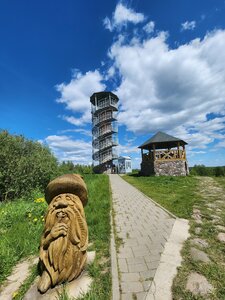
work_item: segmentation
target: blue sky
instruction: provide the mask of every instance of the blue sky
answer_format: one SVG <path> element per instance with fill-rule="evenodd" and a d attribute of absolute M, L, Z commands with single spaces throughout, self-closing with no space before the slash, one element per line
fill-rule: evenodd
<path fill-rule="evenodd" d="M 48 145 L 60 160 L 71 160 L 75 163 L 91 164 L 91 114 L 89 98 L 94 91 L 110 90 L 117 94 L 120 99 L 120 108 L 118 116 L 119 126 L 119 154 L 132 156 L 133 167 L 139 167 L 141 154 L 137 147 L 159 130 L 188 141 L 187 153 L 189 164 L 225 165 L 225 0 L 176 0 L 164 1 L 160 0 L 106 1 L 98 0 L 92 1 L 52 0 L 46 1 L 0 0 L 0 128 L 16 134 L 22 134 L 28 138 L 40 141 Z"/>

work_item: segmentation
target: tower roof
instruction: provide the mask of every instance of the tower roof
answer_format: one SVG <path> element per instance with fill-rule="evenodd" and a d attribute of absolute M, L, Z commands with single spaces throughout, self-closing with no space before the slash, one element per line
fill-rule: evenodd
<path fill-rule="evenodd" d="M 147 149 L 152 149 L 154 144 L 156 149 L 161 149 L 171 147 L 169 148 L 176 147 L 178 144 L 178 142 L 182 145 L 188 144 L 186 142 L 180 139 L 159 131 L 156 134 L 141 145 L 138 148 L 144 149 L 149 150 Z"/>
<path fill-rule="evenodd" d="M 97 98 L 97 100 L 104 98 L 110 95 L 118 101 L 119 101 L 119 99 L 114 93 L 107 91 L 101 91 L 103 92 L 99 92 L 93 93 L 93 94 L 90 98 L 90 102 L 93 104 L 95 104 L 95 98 Z"/>

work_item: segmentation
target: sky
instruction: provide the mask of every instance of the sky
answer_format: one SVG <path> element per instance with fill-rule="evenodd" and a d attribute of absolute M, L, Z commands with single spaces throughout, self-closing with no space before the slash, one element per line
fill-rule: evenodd
<path fill-rule="evenodd" d="M 60 161 L 70 160 L 77 164 L 92 164 L 91 112 L 90 97 L 93 93 L 106 90 L 115 93 L 119 98 L 118 122 L 119 126 L 119 155 L 131 156 L 134 169 L 140 167 L 141 157 L 139 146 L 157 132 L 162 131 L 188 142 L 187 157 L 189 165 L 202 164 L 209 166 L 225 165 L 225 0 L 131 0 L 127 1 L 79 0 L 0 0 L 0 129 L 8 130 L 12 134 L 23 134 L 26 138 L 39 141 L 48 146 Z"/>

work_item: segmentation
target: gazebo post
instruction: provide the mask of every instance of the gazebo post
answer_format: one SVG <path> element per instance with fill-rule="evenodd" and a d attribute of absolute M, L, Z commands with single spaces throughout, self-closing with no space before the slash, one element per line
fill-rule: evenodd
<path fill-rule="evenodd" d="M 155 144 L 153 144 L 153 159 L 155 162 Z"/>
<path fill-rule="evenodd" d="M 186 156 L 185 145 L 181 146 L 183 147 L 183 158 L 186 159 Z"/>
<path fill-rule="evenodd" d="M 178 158 L 180 158 L 180 143 L 179 141 L 177 146 L 178 152 Z"/>

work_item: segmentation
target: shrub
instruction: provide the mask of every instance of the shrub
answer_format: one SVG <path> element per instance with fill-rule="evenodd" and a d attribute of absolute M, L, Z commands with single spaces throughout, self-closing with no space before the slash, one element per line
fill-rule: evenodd
<path fill-rule="evenodd" d="M 38 142 L 31 141 L 26 139 L 22 136 L 15 135 L 11 135 L 6 131 L 0 131 L 0 200 L 12 199 L 25 196 L 30 193 L 34 189 L 44 190 L 50 179 L 52 179 L 57 173 L 58 163 L 57 165 L 57 160 L 47 147 Z"/>

